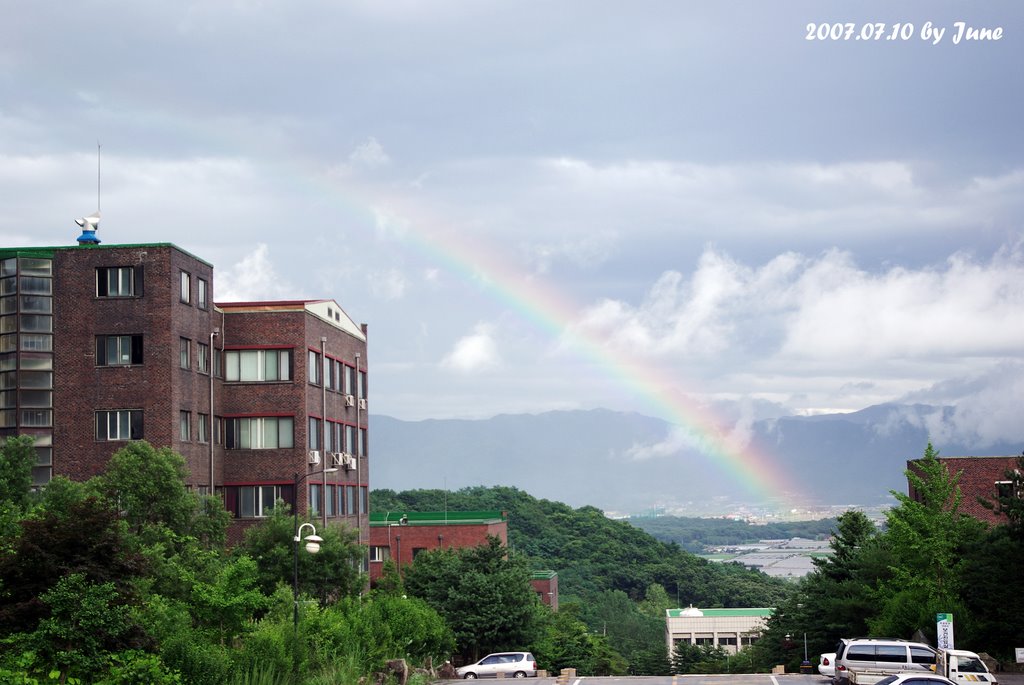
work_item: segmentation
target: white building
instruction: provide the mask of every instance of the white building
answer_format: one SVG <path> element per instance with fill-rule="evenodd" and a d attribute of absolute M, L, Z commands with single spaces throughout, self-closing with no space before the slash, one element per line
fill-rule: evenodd
<path fill-rule="evenodd" d="M 773 614 L 774 608 L 734 608 L 698 609 L 691 606 L 685 609 L 666 609 L 666 644 L 670 659 L 676 643 L 685 642 L 695 645 L 721 646 L 728 654 L 735 654 L 742 648 L 756 642 L 764 628 L 764 621 Z"/>

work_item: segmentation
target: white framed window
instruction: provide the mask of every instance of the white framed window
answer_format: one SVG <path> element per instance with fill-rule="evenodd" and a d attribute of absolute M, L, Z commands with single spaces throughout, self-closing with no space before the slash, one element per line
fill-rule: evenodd
<path fill-rule="evenodd" d="M 228 350 L 224 352 L 224 361 L 225 365 L 224 376 L 226 381 L 247 382 L 287 381 L 292 379 L 292 349 L 254 349 L 252 350 Z"/>
<path fill-rule="evenodd" d="M 208 309 L 208 284 L 206 280 L 201 278 L 197 278 L 197 306 L 201 309 Z"/>
<path fill-rule="evenodd" d="M 370 546 L 369 551 L 369 558 L 370 562 L 384 562 L 391 559 L 391 550 L 386 546 Z"/>
<path fill-rule="evenodd" d="M 209 373 L 210 347 L 207 343 L 199 342 L 197 346 L 197 368 L 200 373 L 207 374 Z"/>
<path fill-rule="evenodd" d="M 179 338 L 179 363 L 181 368 L 186 369 L 190 369 L 190 351 L 191 341 L 186 338 Z"/>
<path fill-rule="evenodd" d="M 187 304 L 191 304 L 191 275 L 185 271 L 180 271 L 180 301 Z"/>
<path fill-rule="evenodd" d="M 203 443 L 209 442 L 209 415 L 200 413 L 197 418 L 197 433 L 196 438 L 198 442 Z"/>
<path fill-rule="evenodd" d="M 321 511 L 322 497 L 323 489 L 321 484 L 312 483 L 314 484 L 309 484 L 309 494 L 308 509 L 310 514 L 319 514 Z"/>
<path fill-rule="evenodd" d="M 179 436 L 182 441 L 191 441 L 191 412 L 185 410 L 179 411 Z"/>
<path fill-rule="evenodd" d="M 245 518 L 259 518 L 268 516 L 273 509 L 277 500 L 282 499 L 281 486 L 272 486 L 242 486 L 238 488 L 239 506 L 239 516 Z"/>
<path fill-rule="evenodd" d="M 97 297 L 130 297 L 142 295 L 142 267 L 121 266 L 119 267 L 97 267 L 96 272 L 96 291 Z"/>
<path fill-rule="evenodd" d="M 117 441 L 138 440 L 143 438 L 143 412 L 139 410 L 103 410 L 95 412 L 96 422 L 96 441 Z"/>
<path fill-rule="evenodd" d="M 315 385 L 320 385 L 322 381 L 322 369 L 320 361 L 320 354 L 312 350 L 308 350 L 308 383 Z"/>
<path fill-rule="evenodd" d="M 268 449 L 293 448 L 293 417 L 248 417 L 246 418 L 230 418 L 226 420 L 226 449 Z"/>
<path fill-rule="evenodd" d="M 97 366 L 123 366 L 143 364 L 143 335 L 102 335 L 96 337 L 96 355 L 95 360 Z"/>
<path fill-rule="evenodd" d="M 322 425 L 321 419 L 313 417 L 309 417 L 308 422 L 307 441 L 308 449 L 313 450 L 317 450 L 321 449 L 320 438 L 321 425 Z"/>

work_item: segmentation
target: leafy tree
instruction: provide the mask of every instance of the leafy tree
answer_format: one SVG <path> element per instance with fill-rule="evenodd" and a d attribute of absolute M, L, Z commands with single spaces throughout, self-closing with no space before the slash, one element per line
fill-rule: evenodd
<path fill-rule="evenodd" d="M 727 670 L 724 665 L 728 657 L 726 652 L 723 648 L 710 645 L 694 645 L 684 641 L 680 641 L 673 647 L 672 666 L 674 674 L 715 673 L 723 672 Z"/>
<path fill-rule="evenodd" d="M 186 469 L 184 458 L 169 448 L 155 448 L 146 441 L 133 441 L 113 454 L 104 473 L 93 480 L 93 487 L 110 501 L 137 534 L 147 525 L 162 525 L 178 533 L 187 532 L 196 505 L 185 487 Z"/>
<path fill-rule="evenodd" d="M 28 436 L 8 437 L 0 448 L 0 502 L 7 503 L 22 511 L 27 508 L 30 499 L 32 483 L 32 468 L 36 462 L 36 454 L 33 444 L 33 439 Z"/>
<path fill-rule="evenodd" d="M 569 602 L 560 605 L 558 613 L 538 606 L 538 622 L 541 628 L 539 637 L 531 644 L 531 648 L 538 661 L 539 667 L 551 671 L 559 671 L 565 668 L 576 668 L 579 675 L 594 676 L 623 675 L 627 672 L 628 664 L 624 657 L 613 649 L 606 634 L 590 630 L 580 618 L 580 605 Z"/>
<path fill-rule="evenodd" d="M 491 537 L 487 543 L 474 548 L 432 550 L 418 555 L 412 565 L 403 569 L 405 586 L 408 593 L 423 599 L 442 615 L 453 630 L 458 650 L 472 661 L 488 651 L 519 648 L 531 643 L 536 634 L 534 609 L 537 600 L 530 584 L 530 574 L 525 560 L 520 557 L 508 557 L 506 549 L 497 538 Z"/>
<path fill-rule="evenodd" d="M 268 599 L 257 589 L 258 571 L 256 563 L 248 557 L 240 556 L 226 561 L 212 583 L 197 582 L 192 590 L 192 609 L 200 624 L 212 630 L 222 645 L 245 633 L 249 620 L 267 607 Z"/>
<path fill-rule="evenodd" d="M 99 584 L 90 581 L 81 573 L 74 573 L 60 579 L 53 587 L 40 596 L 40 600 L 49 610 L 49 615 L 40 621 L 36 629 L 25 641 L 50 667 L 60 671 L 62 683 L 70 675 L 92 679 L 92 675 L 105 671 L 109 654 L 136 643 L 139 631 L 133 622 L 127 605 L 111 582 Z"/>
<path fill-rule="evenodd" d="M 358 532 L 343 525 L 333 524 L 317 531 L 324 541 L 318 554 L 310 554 L 300 547 L 298 555 L 299 592 L 316 597 L 322 605 L 347 596 L 357 596 L 364 586 L 364 580 L 357 567 L 363 556 L 363 552 L 357 541 Z M 269 516 L 258 525 L 247 529 L 243 543 L 235 550 L 251 557 L 257 564 L 260 590 L 265 594 L 271 595 L 279 583 L 292 584 L 294 569 L 294 520 L 285 504 L 279 501 Z"/>
<path fill-rule="evenodd" d="M 79 574 L 88 582 L 96 584 L 113 583 L 122 595 L 129 592 L 128 584 L 143 572 L 142 558 L 127 549 L 114 513 L 95 497 L 71 504 L 67 511 L 45 510 L 36 518 L 28 518 L 21 521 L 21 531 L 8 554 L 0 555 L 0 632 L 33 632 L 41 619 L 49 616 L 49 609 L 40 598 L 48 590 L 56 586 L 60 579 L 70 574 Z"/>
<path fill-rule="evenodd" d="M 900 504 L 887 512 L 887 530 L 884 541 L 892 556 L 892 577 L 877 584 L 877 597 L 882 610 L 868 624 L 874 633 L 910 637 L 917 629 L 934 638 L 936 612 L 951 612 L 960 616 L 963 623 L 969 619 L 962 600 L 962 572 L 966 561 L 965 549 L 970 542 L 984 535 L 985 525 L 959 511 L 962 498 L 958 485 L 959 474 L 950 474 L 937 457 L 938 453 L 929 442 L 924 455 L 906 474 L 917 496 L 913 498 L 900 492 L 892 492 Z"/>

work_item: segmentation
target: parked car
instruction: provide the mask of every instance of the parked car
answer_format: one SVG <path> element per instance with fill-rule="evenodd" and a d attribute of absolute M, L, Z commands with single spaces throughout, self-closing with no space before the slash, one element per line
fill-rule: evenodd
<path fill-rule="evenodd" d="M 939 675 L 923 672 L 915 672 L 905 672 L 888 676 L 879 681 L 874 685 L 954 685 L 951 680 Z"/>
<path fill-rule="evenodd" d="M 936 650 L 926 644 L 897 639 L 879 638 L 856 638 L 851 640 L 844 640 L 837 646 L 834 682 L 840 685 L 847 685 L 852 681 L 864 685 L 868 685 L 865 676 L 869 675 L 876 680 L 884 678 L 887 674 L 898 674 L 905 671 L 930 673 L 934 670 L 937 654 Z M 855 675 L 859 671 L 863 676 L 858 680 Z"/>
<path fill-rule="evenodd" d="M 818 673 L 830 679 L 834 678 L 835 672 L 835 663 L 836 653 L 822 653 L 820 657 L 818 668 Z"/>
<path fill-rule="evenodd" d="M 537 676 L 537 666 L 534 656 L 529 652 L 501 652 L 487 655 L 475 663 L 458 668 L 456 672 L 458 677 L 468 679 L 491 677 L 498 677 L 499 672 L 505 676 L 518 678 L 533 677 Z"/>

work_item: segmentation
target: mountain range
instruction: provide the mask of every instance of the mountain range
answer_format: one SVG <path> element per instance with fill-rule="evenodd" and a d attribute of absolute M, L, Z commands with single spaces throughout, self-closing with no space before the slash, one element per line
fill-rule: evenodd
<path fill-rule="evenodd" d="M 769 509 L 871 507 L 892 503 L 891 490 L 906 492 L 906 460 L 921 457 L 929 440 L 926 417 L 941 417 L 948 409 L 934 406 L 885 404 L 852 413 L 785 417 L 756 421 L 749 426 L 746 451 L 765 462 L 762 466 L 781 476 L 782 486 L 769 501 L 753 497 L 733 465 L 702 454 L 678 427 L 658 418 L 602 409 L 494 416 L 487 419 L 437 419 L 406 421 L 382 415 L 370 415 L 373 487 L 395 490 L 430 489 L 457 490 L 466 486 L 514 486 L 537 497 L 577 506 L 593 505 L 608 512 L 636 515 L 658 510 L 681 515 L 719 515 Z M 1019 455 L 1021 445 L 1001 442 L 981 448 L 951 440 L 944 444 L 931 440 L 942 456 Z"/>

